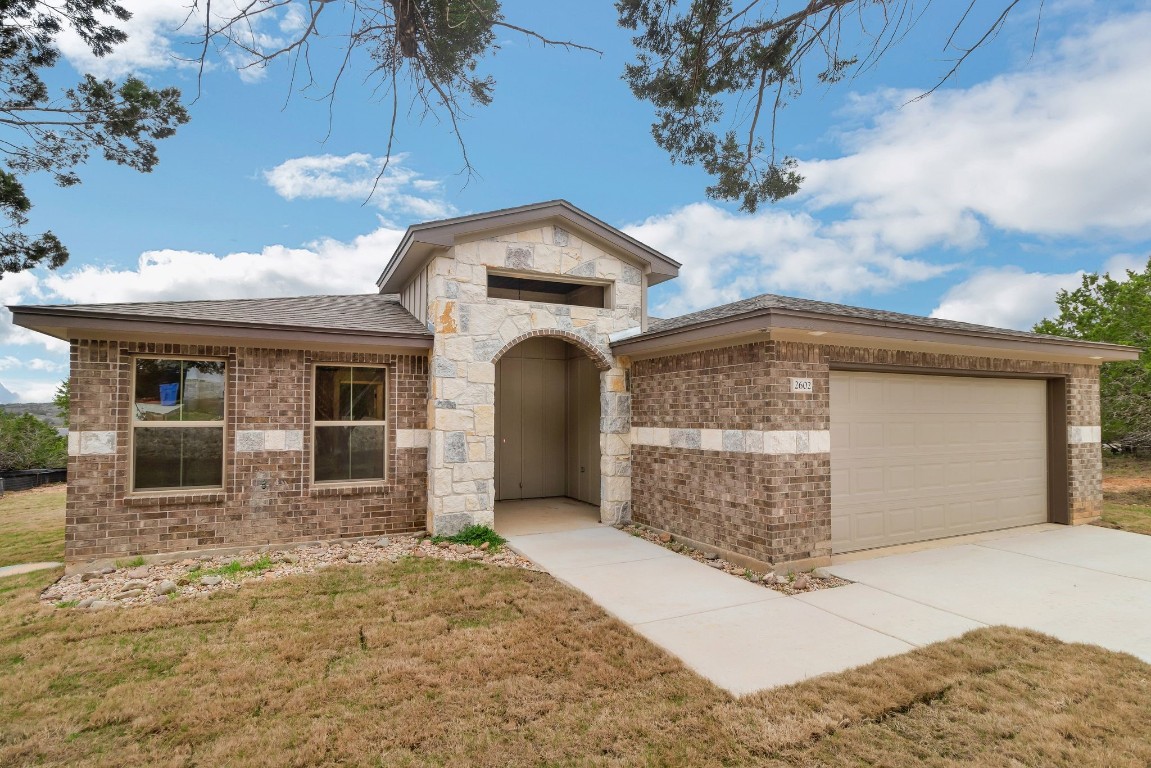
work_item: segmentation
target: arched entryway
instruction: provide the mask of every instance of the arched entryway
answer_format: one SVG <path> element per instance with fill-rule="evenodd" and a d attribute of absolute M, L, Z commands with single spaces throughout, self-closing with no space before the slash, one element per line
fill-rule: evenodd
<path fill-rule="evenodd" d="M 508 346 L 496 360 L 496 409 L 495 528 L 506 534 L 521 534 L 598 524 L 600 515 L 600 370 L 605 363 L 562 335 L 536 335 Z"/>

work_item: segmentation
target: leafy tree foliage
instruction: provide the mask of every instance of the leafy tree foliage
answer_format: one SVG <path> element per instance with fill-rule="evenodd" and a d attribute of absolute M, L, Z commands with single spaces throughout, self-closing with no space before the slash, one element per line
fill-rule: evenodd
<path fill-rule="evenodd" d="M 636 31 L 637 61 L 626 68 L 625 77 L 636 97 L 651 102 L 658 112 L 651 134 L 675 162 L 701 165 L 716 181 L 706 190 L 712 198 L 737 201 L 750 213 L 765 201 L 777 201 L 798 191 L 802 181 L 793 158 L 776 154 L 775 129 L 780 109 L 804 90 L 803 66 L 816 67 L 815 78 L 821 84 L 835 84 L 850 74 L 871 65 L 911 29 L 923 10 L 912 0 L 811 0 L 791 4 L 768 0 L 617 0 L 621 26 Z M 972 52 L 997 33 L 1019 0 L 1002 0 L 1002 11 L 968 48 L 954 44 L 978 0 L 956 6 L 957 23 L 943 48 L 953 48 L 957 54 L 946 81 Z"/>
<path fill-rule="evenodd" d="M 1107 274 L 1092 273 L 1084 275 L 1081 286 L 1072 291 L 1060 291 L 1057 296 L 1058 317 L 1042 320 L 1033 328 L 1036 332 L 1094 341 L 1131 345 L 1142 349 L 1140 360 L 1106 363 L 1101 368 L 1102 427 L 1104 440 L 1110 441 L 1130 436 L 1151 436 L 1151 259 L 1142 272 L 1127 270 L 1126 279 L 1116 279 Z"/>
<path fill-rule="evenodd" d="M 58 416 L 62 419 L 65 426 L 69 425 L 70 405 L 70 383 L 67 378 L 60 383 L 55 391 L 53 398 L 53 403 L 57 410 Z"/>
<path fill-rule="evenodd" d="M 58 434 L 56 429 L 29 413 L 17 416 L 0 410 L 0 471 L 9 471 L 46 468 L 61 468 L 67 465 L 67 452 L 66 439 Z"/>
<path fill-rule="evenodd" d="M 176 88 L 151 89 L 140 79 L 130 77 L 119 83 L 85 74 L 77 84 L 54 93 L 43 76 L 58 63 L 61 55 L 56 38 L 67 29 L 76 33 L 96 56 L 104 56 L 127 39 L 123 31 L 101 19 L 126 21 L 131 15 L 114 0 L 1 0 L 0 5 L 0 126 L 7 130 L 0 134 L 0 213 L 5 221 L 0 227 L 0 275 L 42 265 L 55 268 L 67 261 L 68 249 L 50 230 L 34 236 L 24 232 L 32 204 L 19 177 L 34 172 L 48 172 L 61 187 L 80 183 L 76 169 L 96 151 L 106 160 L 146 173 L 159 161 L 154 141 L 171 136 L 189 118 Z"/>

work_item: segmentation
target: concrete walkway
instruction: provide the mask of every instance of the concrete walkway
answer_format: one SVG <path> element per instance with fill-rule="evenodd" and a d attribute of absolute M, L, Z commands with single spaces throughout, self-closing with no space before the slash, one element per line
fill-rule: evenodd
<path fill-rule="evenodd" d="M 598 526 L 576 530 L 509 536 L 510 545 L 562 581 L 583 592 L 609 612 L 719 686 L 740 695 L 846 669 L 914 648 L 917 642 L 873 629 L 807 602 L 750 583 L 610 527 Z M 923 607 L 915 641 L 931 635 L 932 611 Z M 963 631 L 975 624 L 944 617 L 948 632 Z"/>
<path fill-rule="evenodd" d="M 0 578 L 17 575 L 53 568 L 62 567 L 64 563 L 54 562 L 39 562 L 35 563 L 30 563 L 13 565 L 0 567 Z"/>
<path fill-rule="evenodd" d="M 790 597 L 752 584 L 615 529 L 599 526 L 509 536 L 511 546 L 719 686 L 737 696 L 843 670 L 990 625 L 1005 624 L 1034 629 L 1070 642 L 1087 642 L 1131 653 L 1151 663 L 1151 537 L 1092 527 L 1046 526 L 923 550 L 838 564 L 827 570 L 857 583 Z"/>

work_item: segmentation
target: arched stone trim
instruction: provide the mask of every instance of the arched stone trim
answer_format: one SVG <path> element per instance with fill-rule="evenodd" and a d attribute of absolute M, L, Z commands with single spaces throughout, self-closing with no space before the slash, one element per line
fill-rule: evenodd
<path fill-rule="evenodd" d="M 540 329 L 527 332 L 515 338 L 509 342 L 494 355 L 491 361 L 493 364 L 499 361 L 511 348 L 528 339 L 534 337 L 547 336 L 560 338 L 576 346 L 590 358 L 599 371 L 609 371 L 612 367 L 612 362 L 605 354 L 581 337 L 569 331 L 558 329 Z"/>

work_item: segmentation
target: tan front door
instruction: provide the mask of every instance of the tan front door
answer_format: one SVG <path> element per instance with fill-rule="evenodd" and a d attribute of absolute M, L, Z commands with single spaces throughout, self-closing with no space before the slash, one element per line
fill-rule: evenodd
<path fill-rule="evenodd" d="M 1031 524 L 1048 521 L 1046 385 L 1044 381 L 861 372 L 831 372 L 832 548 L 837 553 Z"/>

